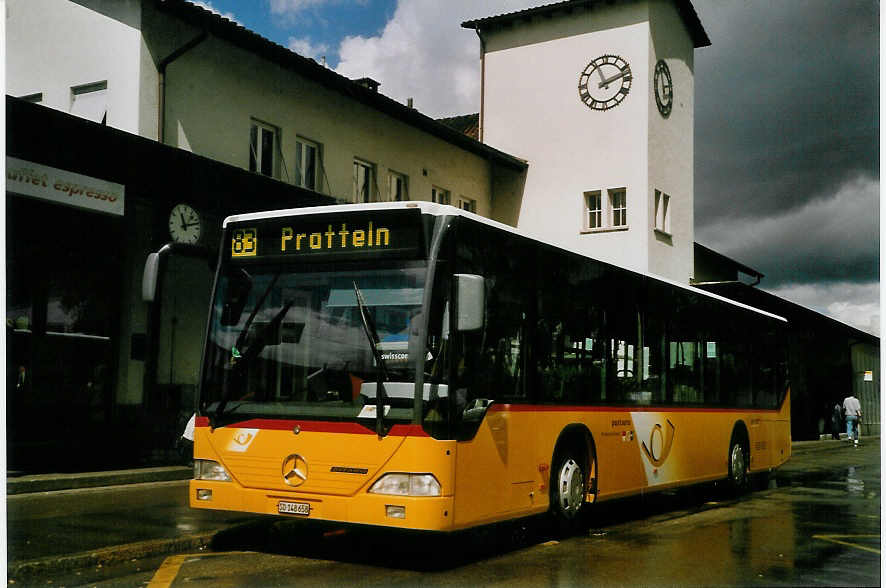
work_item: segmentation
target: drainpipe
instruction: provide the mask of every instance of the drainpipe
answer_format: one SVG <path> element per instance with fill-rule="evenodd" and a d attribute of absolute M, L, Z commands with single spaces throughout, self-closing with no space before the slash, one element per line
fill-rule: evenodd
<path fill-rule="evenodd" d="M 165 57 L 158 65 L 159 100 L 158 107 L 158 143 L 165 144 L 165 102 L 166 80 L 166 72 L 168 65 L 204 41 L 208 37 L 208 33 L 204 30 L 194 38 Z"/>
<path fill-rule="evenodd" d="M 478 139 L 482 144 L 483 140 L 485 103 L 485 64 L 486 42 L 482 35 L 479 26 L 475 30 L 481 44 L 481 100 L 479 118 Z"/>

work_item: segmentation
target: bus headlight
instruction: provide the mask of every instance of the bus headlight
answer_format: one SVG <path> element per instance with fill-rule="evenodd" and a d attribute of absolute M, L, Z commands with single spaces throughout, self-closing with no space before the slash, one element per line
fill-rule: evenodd
<path fill-rule="evenodd" d="M 408 496 L 441 496 L 441 485 L 433 475 L 428 474 L 390 473 L 383 476 L 371 486 L 368 492 L 378 494 Z"/>
<path fill-rule="evenodd" d="M 194 479 L 199 480 L 230 481 L 232 480 L 221 464 L 215 461 L 194 459 Z"/>

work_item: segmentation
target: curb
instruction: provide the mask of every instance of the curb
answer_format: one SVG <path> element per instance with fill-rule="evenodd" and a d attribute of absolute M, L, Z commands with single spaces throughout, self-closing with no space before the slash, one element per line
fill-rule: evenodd
<path fill-rule="evenodd" d="M 25 580 L 38 576 L 115 563 L 136 558 L 140 558 L 192 551 L 206 550 L 217 531 L 199 534 L 167 539 L 152 540 L 108 547 L 74 554 L 50 556 L 18 562 L 8 562 L 7 575 L 8 580 Z"/>
<path fill-rule="evenodd" d="M 35 475 L 19 478 L 8 478 L 6 492 L 8 496 L 22 494 L 110 486 L 191 479 L 193 475 L 193 468 L 182 466 L 144 468 L 106 472 L 95 472 L 76 474 L 45 474 Z"/>
<path fill-rule="evenodd" d="M 802 453 L 816 452 L 834 450 L 849 447 L 850 442 L 842 440 L 835 440 L 813 441 L 806 442 L 802 445 L 792 444 L 792 455 Z M 880 435 L 862 438 L 860 445 L 880 445 Z"/>

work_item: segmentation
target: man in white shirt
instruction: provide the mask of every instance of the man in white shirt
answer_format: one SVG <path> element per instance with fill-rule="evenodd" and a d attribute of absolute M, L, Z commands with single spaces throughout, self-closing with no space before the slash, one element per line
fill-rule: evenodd
<path fill-rule="evenodd" d="M 861 414 L 860 402 L 851 392 L 848 397 L 843 400 L 843 408 L 846 421 L 847 435 L 849 439 L 854 441 L 854 445 L 858 447 L 858 423 L 860 422 Z"/>

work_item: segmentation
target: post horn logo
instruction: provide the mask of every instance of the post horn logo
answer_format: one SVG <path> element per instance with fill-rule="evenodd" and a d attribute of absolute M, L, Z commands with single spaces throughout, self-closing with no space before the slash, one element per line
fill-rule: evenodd
<path fill-rule="evenodd" d="M 282 475 L 284 483 L 290 486 L 295 487 L 299 486 L 307 480 L 308 472 L 308 468 L 306 460 L 300 455 L 296 454 L 292 454 L 285 458 L 282 465 Z"/>
<path fill-rule="evenodd" d="M 661 424 L 656 423 L 650 432 L 649 446 L 645 442 L 641 442 L 642 449 L 650 463 L 656 467 L 661 467 L 667 459 L 672 446 L 675 434 L 675 426 L 666 418 L 668 428 L 665 433 Z M 658 445 L 661 451 L 656 451 L 656 435 L 658 435 L 660 443 Z"/>
<path fill-rule="evenodd" d="M 237 444 L 242 445 L 248 445 L 253 438 L 253 434 L 245 431 L 240 431 L 233 439 Z"/>

